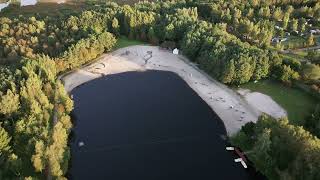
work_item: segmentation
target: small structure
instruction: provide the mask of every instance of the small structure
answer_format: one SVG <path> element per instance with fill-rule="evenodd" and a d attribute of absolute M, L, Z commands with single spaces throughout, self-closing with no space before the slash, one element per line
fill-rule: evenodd
<path fill-rule="evenodd" d="M 283 30 L 283 28 L 279 26 L 276 25 L 275 28 L 279 30 Z"/>
<path fill-rule="evenodd" d="M 274 39 L 273 37 L 271 41 L 274 43 L 277 43 L 287 41 L 287 38 L 283 38 L 275 37 Z"/>
<path fill-rule="evenodd" d="M 232 151 L 236 148 L 232 147 L 226 147 L 226 150 L 228 151 Z"/>
<path fill-rule="evenodd" d="M 296 31 L 292 31 L 291 34 L 295 35 L 299 35 L 299 31 L 295 30 Z"/>
<path fill-rule="evenodd" d="M 178 55 L 179 53 L 179 51 L 176 47 L 173 51 L 173 54 Z"/>
<path fill-rule="evenodd" d="M 78 144 L 79 147 L 81 147 L 85 145 L 83 141 L 80 141 Z"/>
<path fill-rule="evenodd" d="M 319 34 L 320 33 L 320 29 L 313 29 L 315 30 L 310 30 L 310 34 L 314 35 L 315 34 Z"/>

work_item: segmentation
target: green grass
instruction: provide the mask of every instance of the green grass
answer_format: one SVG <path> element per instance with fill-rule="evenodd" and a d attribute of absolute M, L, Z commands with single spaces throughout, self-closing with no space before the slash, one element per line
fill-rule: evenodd
<path fill-rule="evenodd" d="M 311 112 L 313 112 L 315 106 L 317 102 L 317 100 L 305 92 L 299 89 L 287 87 L 280 83 L 275 81 L 268 80 L 264 80 L 257 83 L 251 82 L 240 86 L 240 88 L 250 89 L 250 90 L 268 95 L 281 106 L 287 111 L 290 122 L 298 125 L 302 125 L 305 119 L 309 116 Z"/>
<path fill-rule="evenodd" d="M 146 43 L 141 41 L 128 39 L 127 37 L 122 36 L 117 40 L 117 44 L 115 45 L 115 49 L 123 48 L 126 47 L 135 45 L 139 45 L 146 44 Z"/>
<path fill-rule="evenodd" d="M 298 36 L 290 36 L 287 41 L 281 42 L 282 45 L 284 45 L 285 49 L 290 49 L 303 48 L 305 45 L 304 44 L 306 40 L 302 37 Z"/>

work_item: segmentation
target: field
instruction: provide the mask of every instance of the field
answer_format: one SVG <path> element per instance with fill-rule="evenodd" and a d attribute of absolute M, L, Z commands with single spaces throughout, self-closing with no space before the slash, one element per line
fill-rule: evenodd
<path fill-rule="evenodd" d="M 270 96 L 275 101 L 287 111 L 289 119 L 293 124 L 301 124 L 314 109 L 317 102 L 313 97 L 306 93 L 298 89 L 287 87 L 277 82 L 269 80 L 265 80 L 257 83 L 251 82 L 240 86 L 240 88 L 250 89 L 250 90 L 263 93 Z"/>
<path fill-rule="evenodd" d="M 126 37 L 122 36 L 118 39 L 116 46 L 115 45 L 115 49 L 118 49 L 126 47 L 135 45 L 139 45 L 146 44 L 146 43 L 141 41 L 135 40 L 131 40 Z"/>

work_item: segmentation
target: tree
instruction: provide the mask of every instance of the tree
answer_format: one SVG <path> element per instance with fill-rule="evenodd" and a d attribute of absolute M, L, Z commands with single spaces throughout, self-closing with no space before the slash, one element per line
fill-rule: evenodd
<path fill-rule="evenodd" d="M 155 34 L 153 27 L 150 27 L 149 31 L 148 32 L 147 37 L 150 43 L 156 45 L 160 42 L 159 41 Z"/>
<path fill-rule="evenodd" d="M 280 7 L 277 7 L 273 14 L 273 18 L 278 21 L 280 21 L 282 19 L 283 13 Z"/>
<path fill-rule="evenodd" d="M 66 129 L 64 128 L 62 123 L 59 122 L 55 125 L 52 137 L 52 143 L 48 148 L 46 155 L 48 158 L 52 175 L 57 177 L 62 176 L 67 172 L 64 171 L 67 170 L 62 168 L 62 164 L 68 159 L 64 159 L 67 146 L 67 139 L 68 135 Z"/>
<path fill-rule="evenodd" d="M 117 18 L 113 18 L 112 23 L 112 32 L 117 36 L 121 35 L 120 34 L 120 26 Z"/>
<path fill-rule="evenodd" d="M 32 160 L 34 168 L 37 170 L 35 171 L 41 172 L 42 172 L 42 171 L 45 167 L 44 154 L 45 156 L 45 146 L 43 142 L 43 141 L 39 140 L 41 141 L 37 141 L 35 145 L 35 154 L 33 155 L 31 160 Z"/>
<path fill-rule="evenodd" d="M 19 95 L 12 92 L 13 91 L 9 89 L 5 95 L 0 96 L 0 113 L 7 116 L 10 116 L 12 113 L 17 112 L 20 106 Z"/>
<path fill-rule="evenodd" d="M 267 128 L 263 130 L 261 134 L 259 134 L 257 138 L 253 148 L 251 152 L 252 153 L 251 156 L 254 162 L 255 162 L 255 166 L 260 172 L 264 172 L 268 177 L 273 176 L 273 169 L 275 165 L 275 163 L 272 156 L 271 157 L 270 153 L 272 150 L 271 131 L 271 129 L 267 129 Z"/>
<path fill-rule="evenodd" d="M 0 126 L 0 163 L 1 165 L 1 160 L 4 156 L 8 155 L 9 152 L 10 154 L 11 149 L 10 144 L 11 138 L 4 128 Z"/>
<path fill-rule="evenodd" d="M 290 30 L 291 29 L 293 31 L 297 31 L 298 29 L 298 20 L 296 19 L 292 19 L 291 24 Z"/>
<path fill-rule="evenodd" d="M 228 84 L 226 83 L 230 83 L 233 82 L 233 78 L 235 74 L 235 69 L 234 60 L 230 60 L 227 64 L 226 66 L 228 66 L 225 69 L 225 71 L 222 77 L 222 82 Z"/>
<path fill-rule="evenodd" d="M 304 80 L 308 81 L 312 81 L 319 80 L 320 78 L 320 67 L 319 65 L 311 64 L 305 64 L 303 67 L 302 72 L 302 76 Z"/>
<path fill-rule="evenodd" d="M 313 34 L 312 34 L 308 36 L 307 42 L 307 46 L 313 46 L 315 44 L 315 40 Z"/>
<path fill-rule="evenodd" d="M 313 136 L 310 133 L 299 126 L 290 125 L 287 119 L 276 120 L 263 114 L 254 126 L 254 135 L 245 134 L 243 129 L 236 135 L 232 142 L 238 146 L 246 148 L 247 154 L 249 158 L 260 171 L 267 176 L 268 179 L 279 179 L 283 178 L 296 179 L 319 179 L 320 175 L 319 172 L 320 166 L 319 161 L 320 157 L 318 156 L 320 152 L 320 139 Z M 254 142 L 248 145 L 247 141 L 239 141 L 239 134 L 243 134 L 241 139 L 250 139 Z"/>
<path fill-rule="evenodd" d="M 288 83 L 292 81 L 290 80 L 295 80 L 299 79 L 299 75 L 297 71 L 296 73 L 295 71 L 291 69 L 290 65 L 286 66 L 288 65 L 283 65 L 282 67 L 281 65 L 279 79 L 284 82 Z"/>
<path fill-rule="evenodd" d="M 320 104 L 318 104 L 315 108 L 314 112 L 313 112 L 307 120 L 305 124 L 305 126 L 311 133 L 315 135 L 319 138 L 320 136 Z"/>
<path fill-rule="evenodd" d="M 304 19 L 306 18 L 300 18 L 299 21 L 299 30 L 301 33 L 305 31 L 305 29 L 306 25 L 304 25 L 308 22 Z"/>

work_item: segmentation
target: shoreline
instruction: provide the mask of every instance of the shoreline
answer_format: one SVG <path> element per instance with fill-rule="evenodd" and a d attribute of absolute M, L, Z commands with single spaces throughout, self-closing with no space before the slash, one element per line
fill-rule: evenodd
<path fill-rule="evenodd" d="M 211 108 L 220 118 L 223 122 L 227 131 L 228 136 L 231 136 L 238 132 L 244 124 L 251 121 L 256 122 L 258 118 L 262 113 L 261 109 L 256 108 L 256 104 L 248 101 L 238 93 L 229 88 L 223 84 L 214 79 L 204 72 L 182 55 L 175 55 L 166 50 L 162 50 L 157 46 L 137 45 L 119 49 L 113 52 L 98 57 L 98 61 L 66 74 L 61 77 L 66 90 L 69 93 L 78 86 L 94 79 L 111 74 L 116 74 L 124 72 L 133 71 L 160 70 L 173 72 L 180 76 Z M 278 112 L 281 110 L 277 109 L 266 113 L 278 119 L 280 115 L 272 112 Z M 271 98 L 271 102 L 275 103 Z"/>

